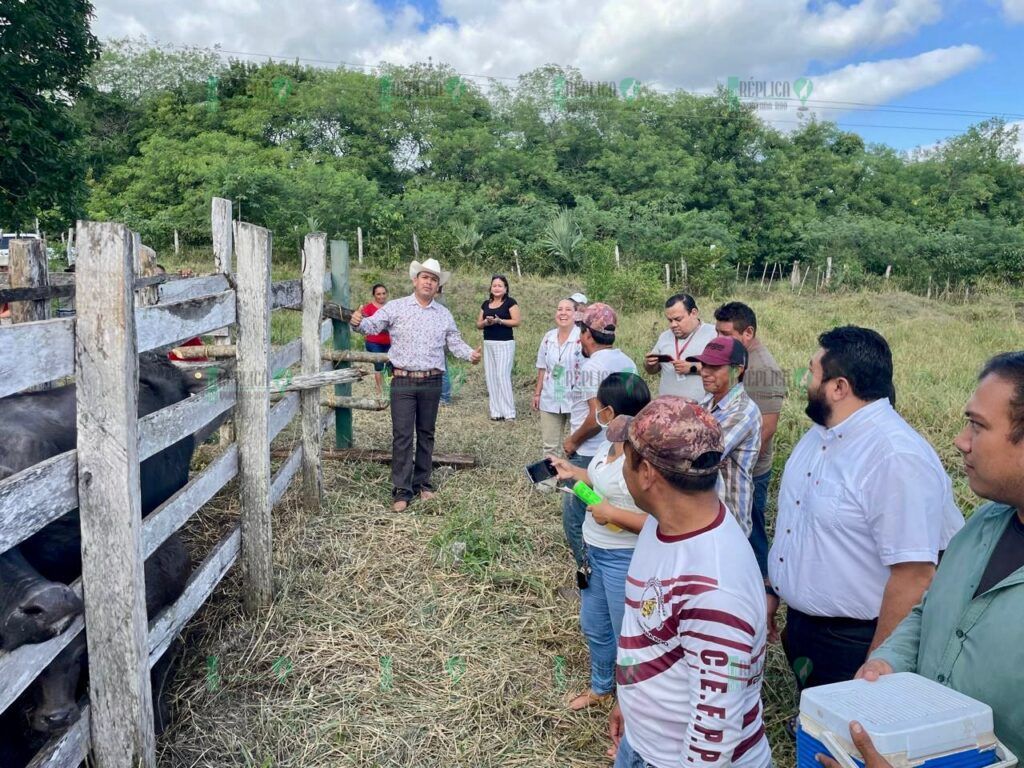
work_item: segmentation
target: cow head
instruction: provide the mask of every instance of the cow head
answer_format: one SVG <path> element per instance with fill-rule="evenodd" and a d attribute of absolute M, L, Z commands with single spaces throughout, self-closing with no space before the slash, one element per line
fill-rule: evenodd
<path fill-rule="evenodd" d="M 86 657 L 87 645 L 84 633 L 80 633 L 53 661 L 39 676 L 33 686 L 34 706 L 30 716 L 31 729 L 39 733 L 52 733 L 65 729 L 76 721 L 81 713 L 78 704 L 79 687 Z"/>

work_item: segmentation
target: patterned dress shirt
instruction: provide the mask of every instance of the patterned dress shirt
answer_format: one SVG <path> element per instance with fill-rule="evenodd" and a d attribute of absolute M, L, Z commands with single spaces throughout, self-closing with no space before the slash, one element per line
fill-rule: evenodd
<path fill-rule="evenodd" d="M 713 404 L 713 394 L 707 394 L 700 405 L 714 417 L 722 429 L 725 446 L 724 455 L 717 486 L 719 497 L 734 514 L 745 535 L 749 538 L 752 530 L 753 470 L 760 450 L 762 421 L 759 409 L 747 393 L 742 383 L 737 383 L 717 404 Z"/>
<path fill-rule="evenodd" d="M 458 358 L 469 360 L 473 350 L 462 338 L 450 311 L 434 299 L 425 307 L 420 305 L 413 293 L 405 297 L 389 301 L 371 317 L 363 318 L 357 329 L 362 334 L 373 334 L 388 331 L 391 337 L 391 346 L 388 355 L 393 367 L 410 371 L 445 370 L 445 346 Z"/>

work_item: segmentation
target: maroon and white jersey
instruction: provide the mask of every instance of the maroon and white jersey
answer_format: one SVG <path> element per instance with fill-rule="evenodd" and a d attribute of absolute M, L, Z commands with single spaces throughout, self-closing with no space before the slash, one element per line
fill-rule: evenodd
<path fill-rule="evenodd" d="M 656 518 L 649 516 L 638 538 L 626 583 L 626 609 L 618 645 L 617 668 L 618 695 L 630 744 L 643 759 L 659 768 L 683 766 L 736 766 L 740 768 L 766 768 L 772 760 L 762 720 L 761 688 L 767 645 L 765 589 L 752 548 L 732 514 L 722 505 L 714 522 L 706 528 L 683 536 L 669 537 L 659 531 Z"/>

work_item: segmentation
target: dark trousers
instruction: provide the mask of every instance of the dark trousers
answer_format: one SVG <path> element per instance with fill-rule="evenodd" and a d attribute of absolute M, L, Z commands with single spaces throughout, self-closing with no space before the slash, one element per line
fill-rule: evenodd
<path fill-rule="evenodd" d="M 812 687 L 850 680 L 866 660 L 877 625 L 877 620 L 870 621 L 846 618 L 828 618 L 807 615 L 788 607 L 785 628 L 782 635 L 783 646 L 790 665 L 794 672 L 799 690 Z"/>
<path fill-rule="evenodd" d="M 432 456 L 442 382 L 442 378 L 439 374 L 428 378 L 393 377 L 390 388 L 390 403 L 393 432 L 392 457 L 391 466 L 392 472 L 393 498 L 409 501 L 422 490 L 431 490 Z M 414 434 L 416 439 L 414 453 L 413 446 Z"/>
<path fill-rule="evenodd" d="M 749 539 L 752 548 L 754 552 L 763 578 L 768 576 L 767 562 L 769 547 L 766 525 L 766 510 L 769 487 L 772 475 L 772 469 L 765 473 L 753 478 L 752 530 Z"/>

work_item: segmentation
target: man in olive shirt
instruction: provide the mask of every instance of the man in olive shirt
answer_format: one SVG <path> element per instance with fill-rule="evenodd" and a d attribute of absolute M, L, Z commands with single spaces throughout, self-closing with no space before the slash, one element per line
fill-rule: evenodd
<path fill-rule="evenodd" d="M 990 705 L 994 714 L 995 735 L 1018 757 L 1024 756 L 1024 707 L 1020 706 L 1024 683 L 1024 666 L 1020 662 L 1024 648 L 1024 427 L 1024 351 L 994 357 L 983 367 L 976 390 L 964 409 L 967 422 L 954 443 L 962 455 L 969 486 L 977 495 L 992 500 L 975 511 L 962 530 L 952 539 L 926 595 L 857 673 L 857 677 L 875 680 L 880 676 L 900 671 L 913 671 Z M 867 762 L 868 768 L 883 768 L 889 764 L 874 753 Z M 855 740 L 867 745 L 865 732 L 850 724 Z M 826 765 L 836 765 L 827 758 L 819 758 Z"/>
<path fill-rule="evenodd" d="M 754 485 L 752 515 L 752 529 L 749 539 L 756 556 L 763 577 L 767 578 L 768 543 L 765 518 L 768 490 L 772 474 L 773 440 L 786 392 L 785 376 L 771 354 L 757 337 L 757 322 L 755 313 L 749 306 L 739 302 L 730 302 L 719 307 L 714 314 L 718 335 L 734 337 L 747 349 L 748 363 L 744 378 L 744 385 L 748 394 L 758 407 L 762 417 L 760 451 L 752 472 Z"/>

